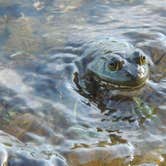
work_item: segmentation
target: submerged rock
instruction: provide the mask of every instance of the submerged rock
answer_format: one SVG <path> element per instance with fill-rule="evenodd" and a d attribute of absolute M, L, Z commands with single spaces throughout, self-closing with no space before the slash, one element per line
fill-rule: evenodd
<path fill-rule="evenodd" d="M 0 165 L 7 166 L 5 165 L 16 166 L 61 166 L 67 166 L 67 164 L 64 158 L 59 154 L 55 151 L 55 149 L 48 147 L 48 145 L 45 147 L 38 147 L 40 146 L 35 147 L 35 145 L 31 144 L 25 144 L 20 141 L 14 137 L 2 131 L 0 131 Z"/>

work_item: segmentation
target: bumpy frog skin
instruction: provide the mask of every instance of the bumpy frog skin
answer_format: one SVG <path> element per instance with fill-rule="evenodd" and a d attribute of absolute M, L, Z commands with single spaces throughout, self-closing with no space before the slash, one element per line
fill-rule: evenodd
<path fill-rule="evenodd" d="M 148 58 L 146 54 L 141 50 L 137 48 L 135 48 L 130 44 L 123 41 L 114 40 L 110 38 L 106 38 L 106 39 L 99 40 L 95 42 L 90 42 L 88 46 L 86 44 L 85 49 L 85 50 L 82 56 L 83 56 L 82 61 L 83 61 L 82 65 L 83 69 L 82 71 L 84 80 L 80 81 L 80 82 L 84 81 L 89 83 L 91 79 L 92 80 L 95 81 L 99 86 L 103 87 L 119 89 L 128 89 L 133 90 L 142 87 L 146 82 L 149 76 L 149 71 Z"/>

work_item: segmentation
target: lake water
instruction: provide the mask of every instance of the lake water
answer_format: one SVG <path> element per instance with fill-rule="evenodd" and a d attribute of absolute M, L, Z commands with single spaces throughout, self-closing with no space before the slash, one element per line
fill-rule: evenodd
<path fill-rule="evenodd" d="M 0 0 L 0 123 L 0 165 L 19 166 L 121 166 L 166 166 L 166 70 L 165 66 L 166 62 L 166 0 L 160 0 L 46 0 Z M 126 98 L 110 99 L 108 104 L 109 108 L 103 111 L 96 103 L 78 93 L 77 89 L 73 81 L 73 73 L 78 70 L 74 62 L 80 58 L 83 45 L 98 38 L 107 36 L 125 40 L 142 49 L 148 56 L 150 60 L 150 79 L 140 93 L 130 99 Z"/>

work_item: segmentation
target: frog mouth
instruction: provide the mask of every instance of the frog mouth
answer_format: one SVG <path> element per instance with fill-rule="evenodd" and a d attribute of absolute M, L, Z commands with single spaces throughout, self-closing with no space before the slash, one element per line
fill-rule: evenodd
<path fill-rule="evenodd" d="M 96 77 L 95 78 L 96 82 L 98 82 L 98 85 L 104 88 L 108 89 L 112 89 L 125 90 L 136 90 L 142 88 L 146 83 L 149 77 L 142 79 L 138 81 L 133 81 L 131 84 L 130 82 L 126 83 L 128 82 L 124 83 L 114 82 L 102 80 L 100 78 Z"/>

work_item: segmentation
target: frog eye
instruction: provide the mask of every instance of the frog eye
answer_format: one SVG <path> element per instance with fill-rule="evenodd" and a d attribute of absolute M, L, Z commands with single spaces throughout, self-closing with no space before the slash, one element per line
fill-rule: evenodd
<path fill-rule="evenodd" d="M 140 65 L 144 65 L 146 62 L 146 57 L 143 55 L 138 56 L 140 57 L 136 57 L 136 63 Z"/>
<path fill-rule="evenodd" d="M 135 55 L 135 59 L 136 63 L 140 65 L 144 65 L 146 63 L 146 59 L 145 55 L 142 55 L 144 54 L 138 51 L 137 51 L 133 54 Z"/>
<path fill-rule="evenodd" d="M 121 69 L 123 67 L 124 61 L 116 61 L 108 63 L 108 68 L 113 71 L 117 71 Z"/>

